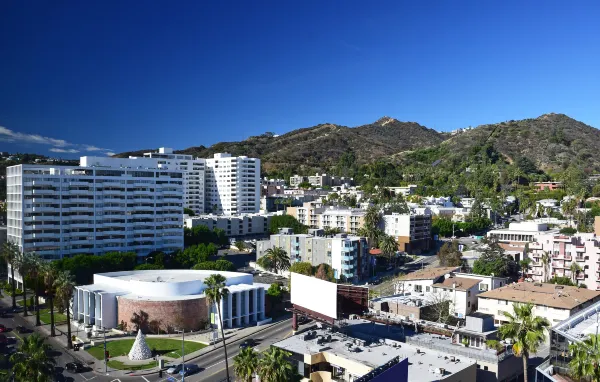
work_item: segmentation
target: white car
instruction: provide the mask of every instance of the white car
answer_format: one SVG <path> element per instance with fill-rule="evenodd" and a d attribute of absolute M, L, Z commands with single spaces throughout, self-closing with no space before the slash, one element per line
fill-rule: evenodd
<path fill-rule="evenodd" d="M 178 374 L 181 370 L 183 365 L 181 364 L 177 364 L 175 365 L 171 365 L 166 371 L 167 373 L 172 374 Z"/>

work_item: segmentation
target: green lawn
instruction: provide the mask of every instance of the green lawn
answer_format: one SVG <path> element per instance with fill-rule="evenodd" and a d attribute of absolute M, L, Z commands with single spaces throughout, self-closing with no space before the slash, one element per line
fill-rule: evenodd
<path fill-rule="evenodd" d="M 160 355 L 173 358 L 177 358 L 181 357 L 181 340 L 176 339 L 156 338 L 146 338 L 146 341 L 150 349 L 156 350 Z M 122 340 L 107 341 L 107 349 L 112 357 L 128 355 L 135 340 L 133 339 L 126 339 Z M 85 350 L 99 360 L 104 360 L 104 345 L 100 344 Z M 186 354 L 192 353 L 207 346 L 198 342 L 185 341 L 184 346 Z"/>
<path fill-rule="evenodd" d="M 157 363 L 155 361 L 145 364 L 132 365 L 128 365 L 122 362 L 114 360 L 109 360 L 108 365 L 109 367 L 113 369 L 126 370 L 140 370 L 149 369 L 157 366 Z"/>
<path fill-rule="evenodd" d="M 46 324 L 50 324 L 51 320 L 50 315 L 50 310 L 48 309 L 40 309 L 40 320 Z M 55 311 L 54 314 L 55 325 L 58 324 L 67 322 L 67 318 L 66 314 L 62 314 Z"/>

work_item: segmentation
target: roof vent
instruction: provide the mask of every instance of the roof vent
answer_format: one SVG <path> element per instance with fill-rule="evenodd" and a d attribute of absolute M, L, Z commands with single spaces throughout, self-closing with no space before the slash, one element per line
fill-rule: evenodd
<path fill-rule="evenodd" d="M 542 283 L 534 283 L 534 286 L 538 287 L 542 287 Z"/>
<path fill-rule="evenodd" d="M 560 290 L 564 289 L 564 286 L 560 285 L 556 285 L 555 288 L 556 290 Z"/>

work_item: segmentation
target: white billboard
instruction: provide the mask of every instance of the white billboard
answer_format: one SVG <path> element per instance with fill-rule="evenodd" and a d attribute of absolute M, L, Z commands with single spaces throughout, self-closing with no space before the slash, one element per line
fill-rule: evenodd
<path fill-rule="evenodd" d="M 291 273 L 291 303 L 313 311 L 337 320 L 337 284 L 316 278 L 295 273 Z"/>

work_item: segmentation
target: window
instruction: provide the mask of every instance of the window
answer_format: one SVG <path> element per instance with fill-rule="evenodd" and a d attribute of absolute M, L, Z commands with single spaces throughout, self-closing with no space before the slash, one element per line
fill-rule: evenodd
<path fill-rule="evenodd" d="M 467 305 L 469 307 L 471 307 L 471 302 L 469 301 Z"/>
<path fill-rule="evenodd" d="M 415 284 L 414 289 L 415 292 L 420 292 L 418 293 L 422 292 L 422 285 L 416 285 Z"/>
<path fill-rule="evenodd" d="M 470 297 L 471 296 L 471 292 L 470 289 L 467 293 L 467 296 Z"/>
<path fill-rule="evenodd" d="M 426 286 L 426 292 L 430 292 L 430 287 L 428 286 Z"/>
<path fill-rule="evenodd" d="M 484 366 L 484 370 L 488 371 L 486 370 L 488 370 L 488 366 Z"/>

